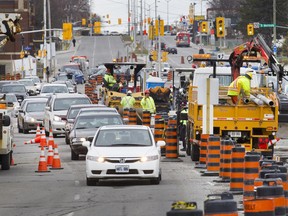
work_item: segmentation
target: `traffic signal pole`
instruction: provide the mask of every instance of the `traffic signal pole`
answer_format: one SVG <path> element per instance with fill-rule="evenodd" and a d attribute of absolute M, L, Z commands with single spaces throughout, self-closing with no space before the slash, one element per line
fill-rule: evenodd
<path fill-rule="evenodd" d="M 46 16 L 47 18 L 46 13 L 46 8 L 47 0 L 44 0 L 43 11 L 43 18 L 44 24 L 43 22 L 44 28 L 44 39 L 43 37 L 44 42 L 43 46 L 43 50 L 47 50 L 47 46 L 46 35 L 47 37 L 46 30 L 46 18 L 47 20 Z M 44 59 L 43 74 L 43 81 L 45 82 L 47 78 L 46 77 L 47 60 L 47 54 L 46 57 Z"/>
<path fill-rule="evenodd" d="M 158 16 L 158 77 L 161 78 L 161 74 L 160 76 L 161 70 L 161 42 L 160 37 L 161 39 L 160 34 L 161 36 L 160 29 L 160 16 Z"/>

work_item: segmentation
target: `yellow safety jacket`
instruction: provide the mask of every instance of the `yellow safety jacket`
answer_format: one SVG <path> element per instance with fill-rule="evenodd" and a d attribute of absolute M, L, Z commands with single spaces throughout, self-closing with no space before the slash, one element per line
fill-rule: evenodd
<path fill-rule="evenodd" d="M 228 88 L 228 92 L 227 95 L 230 96 L 238 96 L 240 93 L 243 94 L 244 97 L 250 97 L 250 81 L 247 77 L 243 76 L 240 76 L 232 82 Z"/>
<path fill-rule="evenodd" d="M 187 120 L 180 120 L 180 123 L 184 124 L 182 125 L 187 125 Z M 183 113 L 188 113 L 188 109 L 184 109 L 180 112 Z"/>
<path fill-rule="evenodd" d="M 131 96 L 127 96 L 129 95 L 125 96 L 122 98 L 120 103 L 123 107 L 123 109 L 127 108 L 129 109 L 134 107 L 135 102 L 135 98 Z"/>
<path fill-rule="evenodd" d="M 116 82 L 115 78 L 110 74 L 105 74 L 104 78 L 106 82 L 109 87 L 113 87 L 113 86 Z"/>
<path fill-rule="evenodd" d="M 155 105 L 154 100 L 153 98 L 149 96 L 150 97 L 145 98 L 147 97 L 143 97 L 140 103 L 144 111 L 145 110 L 146 110 L 150 112 L 150 113 L 154 113 L 156 112 L 156 108 Z"/>

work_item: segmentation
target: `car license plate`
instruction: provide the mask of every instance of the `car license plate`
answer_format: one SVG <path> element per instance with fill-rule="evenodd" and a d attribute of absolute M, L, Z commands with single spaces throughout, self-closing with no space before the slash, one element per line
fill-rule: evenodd
<path fill-rule="evenodd" d="M 116 173 L 128 173 L 129 171 L 129 166 L 127 165 L 116 165 L 115 168 Z"/>
<path fill-rule="evenodd" d="M 230 135 L 232 137 L 241 137 L 241 132 L 233 131 L 229 132 L 228 131 L 228 135 Z"/>

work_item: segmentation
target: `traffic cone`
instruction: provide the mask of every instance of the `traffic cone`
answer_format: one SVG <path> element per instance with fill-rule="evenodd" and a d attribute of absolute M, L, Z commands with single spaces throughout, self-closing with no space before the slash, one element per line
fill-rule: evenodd
<path fill-rule="evenodd" d="M 50 170 L 48 170 L 47 165 L 47 163 L 45 157 L 44 147 L 42 145 L 41 150 L 41 152 L 39 161 L 38 170 L 34 172 L 50 172 Z"/>
<path fill-rule="evenodd" d="M 45 129 L 43 126 L 42 131 L 40 142 L 40 147 L 47 147 L 47 143 L 46 138 Z"/>
<path fill-rule="evenodd" d="M 48 146 L 47 164 L 48 166 L 52 166 L 54 155 L 53 147 L 50 143 Z"/>
<path fill-rule="evenodd" d="M 41 132 L 39 123 L 38 125 L 37 123 L 36 136 L 35 138 L 40 137 L 41 137 Z"/>
<path fill-rule="evenodd" d="M 49 168 L 53 170 L 54 169 L 63 169 L 61 166 L 61 162 L 58 150 L 58 145 L 56 144 L 54 144 L 54 155 L 52 164 L 52 168 Z"/>
<path fill-rule="evenodd" d="M 40 143 L 41 139 L 41 136 L 39 136 L 29 141 L 23 143 L 26 144 L 31 144 Z"/>
<path fill-rule="evenodd" d="M 53 150 L 54 148 L 54 144 L 55 146 L 54 139 L 52 129 L 50 129 L 48 141 L 48 148 L 51 144 L 52 146 Z"/>
<path fill-rule="evenodd" d="M 276 143 L 280 140 L 280 138 L 276 138 L 274 139 L 269 141 L 268 144 L 268 148 L 274 145 L 275 147 Z"/>

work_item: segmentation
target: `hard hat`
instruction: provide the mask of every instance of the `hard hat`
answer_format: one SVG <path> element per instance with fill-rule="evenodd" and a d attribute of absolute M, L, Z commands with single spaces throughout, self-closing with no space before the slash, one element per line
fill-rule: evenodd
<path fill-rule="evenodd" d="M 144 93 L 146 94 L 150 94 L 150 93 L 149 89 L 146 89 Z"/>
<path fill-rule="evenodd" d="M 253 70 L 249 69 L 248 69 L 245 74 L 245 76 L 251 80 L 253 75 Z"/>
<path fill-rule="evenodd" d="M 129 90 L 128 89 L 127 94 L 132 94 L 132 92 L 133 91 Z"/>

